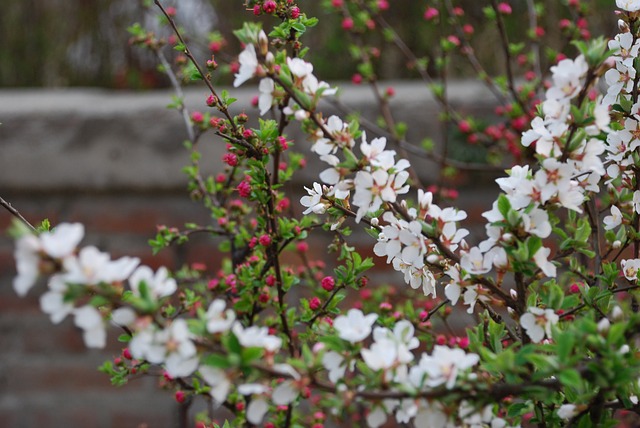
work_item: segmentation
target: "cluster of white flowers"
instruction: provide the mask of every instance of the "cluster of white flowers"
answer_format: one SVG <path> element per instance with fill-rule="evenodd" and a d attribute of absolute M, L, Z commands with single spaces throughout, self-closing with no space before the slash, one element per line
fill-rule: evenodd
<path fill-rule="evenodd" d="M 475 376 L 469 372 L 480 360 L 477 354 L 466 352 L 462 349 L 436 345 L 431 354 L 422 353 L 418 364 L 413 364 L 415 357 L 412 351 L 420 347 L 419 341 L 414 335 L 415 330 L 410 322 L 403 320 L 396 323 L 393 329 L 382 327 L 373 327 L 377 318 L 376 314 L 364 315 L 360 310 L 352 309 L 346 315 L 336 317 L 333 324 L 340 338 L 352 344 L 363 342 L 372 334 L 374 340 L 369 346 L 360 349 L 362 360 L 372 371 L 382 372 L 384 383 L 394 384 L 398 391 L 412 391 L 416 393 L 427 391 L 443 386 L 448 389 L 453 389 L 459 377 L 472 380 Z M 386 399 L 376 403 L 367 416 L 367 424 L 372 428 L 383 426 L 390 415 L 394 415 L 396 423 L 409 423 L 412 419 L 415 426 L 444 428 L 458 426 L 459 422 L 472 426 L 506 427 L 506 422 L 493 414 L 492 405 L 479 411 L 468 403 L 462 403 L 457 416 L 448 413 L 436 403 L 423 399 L 408 398 L 404 399 Z M 338 382 L 345 378 L 345 372 L 354 370 L 355 365 L 345 359 L 339 352 L 328 351 L 324 353 L 322 362 L 332 382 Z"/>
<path fill-rule="evenodd" d="M 110 284 L 123 282 L 133 273 L 139 263 L 139 259 L 128 257 L 112 260 L 109 254 L 101 252 L 94 246 L 84 247 L 78 251 L 77 247 L 84 235 L 84 227 L 80 224 L 65 224 L 60 225 L 51 232 L 44 232 L 38 236 L 27 234 L 18 239 L 15 252 L 18 274 L 14 280 L 14 288 L 19 295 L 24 296 L 31 288 L 41 274 L 53 274 L 48 281 L 48 290 L 40 297 L 41 309 L 50 316 L 52 322 L 58 323 L 65 319 L 67 315 L 74 314 L 75 324 L 84 331 L 84 339 L 87 347 L 102 348 L 106 343 L 105 317 L 96 308 L 87 304 L 77 307 L 66 298 L 72 285 L 84 288 L 93 288 L 102 284 Z"/>
<path fill-rule="evenodd" d="M 238 87 L 255 76 L 260 77 L 258 104 L 261 116 L 267 113 L 272 107 L 277 88 L 276 83 L 271 77 L 267 77 L 267 70 L 274 62 L 274 55 L 270 52 L 262 52 L 264 58 L 260 59 L 256 48 L 253 44 L 248 44 L 238 57 L 239 69 L 235 76 L 234 87 Z M 335 94 L 337 89 L 331 88 L 326 82 L 318 80 L 313 73 L 313 65 L 300 58 L 287 58 L 287 68 L 293 83 L 294 87 L 309 97 L 316 104 L 321 97 Z M 308 113 L 303 109 L 291 105 L 286 107 L 287 114 L 293 115 L 299 120 L 307 119 Z M 259 34 L 259 43 L 265 47 L 269 44 L 266 34 L 262 30 Z M 263 60 L 265 65 L 260 64 Z"/>

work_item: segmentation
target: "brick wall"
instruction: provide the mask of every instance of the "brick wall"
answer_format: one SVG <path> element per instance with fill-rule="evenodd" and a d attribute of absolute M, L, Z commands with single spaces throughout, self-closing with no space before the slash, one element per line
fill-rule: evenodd
<path fill-rule="evenodd" d="M 207 213 L 184 192 L 186 181 L 180 170 L 189 158 L 181 143 L 185 133 L 177 113 L 163 109 L 170 97 L 169 93 L 113 93 L 91 90 L 49 91 L 0 90 L 0 195 L 18 208 L 33 224 L 46 217 L 54 224 L 64 221 L 78 221 L 86 224 L 87 236 L 83 244 L 94 244 L 115 254 L 139 256 L 146 265 L 175 267 L 192 262 L 203 262 L 213 270 L 221 260 L 208 238 L 197 239 L 185 247 L 173 248 L 153 257 L 146 241 L 154 235 L 156 224 L 181 225 L 188 221 L 207 223 Z M 138 427 L 145 422 L 149 428 L 177 427 L 179 410 L 171 395 L 156 388 L 156 379 L 144 378 L 118 389 L 111 387 L 108 378 L 95 370 L 104 361 L 117 355 L 121 349 L 112 330 L 107 350 L 85 350 L 80 333 L 69 319 L 54 327 L 38 308 L 38 296 L 44 289 L 43 283 L 23 299 L 17 297 L 10 286 L 14 268 L 12 243 L 3 235 L 0 239 L 0 427 Z M 412 124 L 408 140 L 420 141 L 424 136 L 440 139 L 440 128 L 436 120 L 438 109 L 425 88 L 416 84 L 394 84 L 397 94 L 394 102 L 399 118 Z M 486 175 L 476 174 L 460 182 L 461 203 L 476 224 L 495 193 Z M 451 89 L 453 102 L 472 113 L 491 114 L 491 100 L 480 86 L 462 82 Z M 346 86 L 343 91 L 344 102 L 375 119 L 373 98 L 365 88 Z M 205 168 L 215 172 L 224 149 L 222 142 L 204 138 Z M 309 185 L 321 169 L 312 154 L 308 167 L 297 176 L 295 186 Z M 235 91 L 240 101 L 233 107 L 253 111 L 248 103 L 256 89 Z M 204 91 L 188 91 L 187 105 L 204 110 Z M 353 243 L 371 255 L 371 238 L 359 233 L 353 237 Z M 433 179 L 438 168 L 426 162 L 419 170 L 427 182 Z M 12 219 L 6 211 L 0 209 L 0 230 L 5 231 Z M 387 281 L 402 282 L 382 266 L 376 273 Z M 310 248 L 322 259 L 326 242 L 321 239 Z M 305 143 L 298 133 L 292 133 L 298 149 L 304 149 Z"/>

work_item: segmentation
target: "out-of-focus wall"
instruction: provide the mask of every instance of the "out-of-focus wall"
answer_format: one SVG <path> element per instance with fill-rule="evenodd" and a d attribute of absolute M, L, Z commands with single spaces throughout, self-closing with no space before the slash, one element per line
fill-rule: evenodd
<path fill-rule="evenodd" d="M 166 87 L 169 83 L 156 68 L 156 61 L 140 48 L 128 46 L 127 27 L 137 21 L 153 29 L 156 20 L 144 12 L 141 0 L 0 0 L 0 87 L 25 86 L 47 87 L 92 86 L 115 88 L 151 88 Z M 191 46 L 202 60 L 207 59 L 206 34 L 211 29 L 219 30 L 231 43 L 231 52 L 237 52 L 238 44 L 231 32 L 241 26 L 243 21 L 256 19 L 251 12 L 244 9 L 242 0 L 165 0 L 163 4 L 178 6 L 177 20 L 186 30 Z M 301 6 L 309 15 L 321 18 L 320 25 L 303 35 L 303 42 L 311 47 L 309 58 L 315 63 L 317 74 L 323 79 L 348 79 L 355 70 L 345 46 L 345 37 L 340 28 L 340 15 L 325 13 L 318 2 L 301 2 Z M 439 42 L 435 37 L 441 29 L 437 23 L 425 23 L 423 16 L 425 8 L 435 2 L 408 0 L 394 0 L 384 16 L 419 58 L 437 52 Z M 495 26 L 485 19 L 482 9 L 489 2 L 473 0 L 459 0 L 452 2 L 465 11 L 465 22 L 474 25 L 475 32 L 471 43 L 477 56 L 490 73 L 501 72 L 504 66 L 500 57 L 496 57 L 495 47 L 499 42 Z M 542 40 L 542 46 L 574 51 L 558 27 L 558 21 L 563 17 L 575 23 L 579 16 L 570 12 L 564 0 L 545 0 L 536 2 L 545 6 L 538 23 L 547 30 Z M 615 34 L 614 4 L 609 0 L 581 0 L 592 12 L 588 17 L 590 34 L 609 36 Z M 381 77 L 388 79 L 417 77 L 404 67 L 405 62 L 396 50 L 379 40 L 377 44 L 383 49 L 379 60 Z M 511 1 L 513 14 L 505 20 L 511 41 L 527 43 L 527 1 Z M 470 77 L 471 67 L 452 55 L 450 72 L 453 76 Z M 270 28 L 275 21 L 264 18 L 265 28 Z"/>

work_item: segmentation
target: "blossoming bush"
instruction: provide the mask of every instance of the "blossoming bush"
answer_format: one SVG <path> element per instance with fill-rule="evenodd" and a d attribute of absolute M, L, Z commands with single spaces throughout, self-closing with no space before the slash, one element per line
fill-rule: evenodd
<path fill-rule="evenodd" d="M 214 56 L 203 67 L 192 54 L 174 19 L 175 10 L 156 1 L 164 24 L 175 32 L 167 39 L 133 26 L 133 38 L 155 52 L 178 93 L 173 106 L 184 116 L 192 155 L 189 191 L 211 211 L 211 225 L 187 224 L 184 230 L 162 227 L 151 243 L 155 250 L 185 242 L 195 232 L 216 236 L 228 257 L 214 278 L 192 269 L 154 271 L 131 257 L 116 259 L 92 246 L 80 247 L 85 230 L 81 224 L 61 224 L 51 230 L 47 222 L 31 231 L 26 222 L 16 224 L 16 293 L 26 295 L 41 276 L 49 278 L 40 305 L 55 324 L 72 316 L 88 347 L 105 347 L 109 323 L 122 330 L 123 354 L 100 367 L 118 386 L 141 374 L 163 374 L 163 383 L 184 406 L 201 399 L 210 402 L 210 411 L 197 415 L 199 426 L 253 426 L 278 427 L 367 424 L 371 428 L 393 423 L 419 427 L 612 426 L 627 412 L 638 412 L 640 361 L 637 357 L 638 273 L 640 266 L 640 110 L 637 69 L 640 46 L 640 1 L 617 0 L 619 33 L 611 40 L 576 41 L 576 58 L 557 58 L 548 76 L 537 73 L 521 85 L 511 68 L 514 54 L 525 48 L 508 42 L 505 26 L 511 6 L 491 0 L 484 12 L 501 33 L 507 67 L 505 78 L 480 76 L 503 103 L 500 122 L 488 126 L 461 116 L 447 101 L 446 71 L 449 55 L 458 51 L 480 70 L 466 37 L 473 32 L 450 1 L 426 9 L 425 20 L 445 20 L 460 36 L 443 35 L 440 59 L 433 69 L 409 51 L 383 20 L 388 1 L 335 0 L 326 6 L 342 13 L 362 79 L 370 84 L 378 97 L 382 119 L 379 124 L 321 114 L 320 100 L 331 99 L 338 90 L 314 75 L 300 36 L 317 24 L 292 0 L 247 1 L 250 12 L 279 19 L 269 34 L 250 22 L 235 34 L 245 46 L 231 68 L 235 86 L 258 81 L 258 121 L 252 122 L 246 112 L 234 112 L 233 97 L 213 86 L 211 76 L 218 66 Z M 455 125 L 470 144 L 484 144 L 488 151 L 487 167 L 507 159 L 491 155 L 507 149 L 515 163 L 497 183 L 502 192 L 484 213 L 486 238 L 467 242 L 466 213 L 446 203 L 451 194 L 442 187 L 452 167 L 464 169 L 465 163 L 407 142 L 405 126 L 395 122 L 388 101 L 394 92 L 378 88 L 373 50 L 367 41 L 378 29 L 408 57 L 442 104 L 444 125 Z M 286 197 L 285 185 L 305 162 L 284 131 L 298 125 L 310 139 L 310 149 L 326 166 L 298 203 Z M 227 145 L 225 172 L 215 177 L 202 176 L 198 148 L 201 137 L 214 134 Z M 307 236 L 324 232 L 334 237 L 328 249 L 338 261 L 332 273 L 325 272 L 323 263 L 306 258 Z M 421 153 L 441 161 L 443 180 L 429 192 L 406 156 Z M 188 112 L 181 99 L 181 76 L 206 83 L 208 112 Z M 369 289 L 366 271 L 381 261 L 401 273 L 393 286 Z M 531 54 L 519 62 L 535 73 L 541 62 L 535 17 L 542 7 L 531 0 Z M 446 333 L 453 307 L 462 306 L 476 321 L 462 337 Z M 348 244 L 352 226 L 369 232 L 376 259 L 364 258 Z M 187 58 L 176 70 L 164 56 L 166 41 Z M 298 253 L 300 264 L 284 263 L 285 252 Z M 577 28 L 572 38 L 590 39 Z"/>

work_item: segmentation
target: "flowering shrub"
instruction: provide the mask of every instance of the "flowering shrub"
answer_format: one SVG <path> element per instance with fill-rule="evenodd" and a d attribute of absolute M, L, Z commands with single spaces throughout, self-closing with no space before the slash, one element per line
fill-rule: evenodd
<path fill-rule="evenodd" d="M 231 66 L 236 87 L 255 79 L 258 83 L 257 112 L 264 117 L 251 126 L 246 112 L 233 113 L 233 97 L 214 88 L 210 74 L 219 66 L 213 56 L 203 69 L 189 49 L 174 20 L 175 11 L 156 2 L 165 23 L 175 31 L 169 42 L 189 59 L 176 73 L 163 54 L 164 39 L 133 26 L 134 40 L 154 50 L 178 92 L 174 106 L 185 117 L 193 163 L 187 169 L 190 193 L 211 211 L 213 224 L 160 229 L 152 244 L 155 250 L 186 242 L 194 232 L 220 236 L 220 248 L 229 254 L 217 275 L 211 278 L 199 270 L 154 271 L 129 256 L 114 260 L 93 246 L 79 247 L 85 230 L 80 224 L 61 224 L 51 230 L 46 222 L 32 232 L 25 223 L 16 223 L 17 294 L 25 295 L 42 275 L 49 278 L 40 305 L 55 324 L 72 315 L 88 347 L 105 347 L 109 323 L 122 329 L 123 355 L 101 366 L 117 386 L 142 373 L 162 373 L 164 387 L 175 390 L 175 400 L 186 405 L 198 399 L 208 400 L 213 411 L 196 416 L 201 427 L 227 417 L 224 426 L 321 426 L 332 421 L 378 427 L 389 421 L 418 427 L 479 426 L 613 426 L 623 413 L 638 411 L 640 365 L 636 345 L 639 322 L 637 295 L 640 264 L 640 184 L 636 176 L 640 163 L 640 110 L 637 69 L 640 40 L 640 1 L 617 0 L 620 32 L 611 40 L 576 41 L 576 58 L 557 58 L 549 78 L 538 74 L 520 88 L 509 65 L 518 46 L 509 45 L 503 24 L 512 6 L 491 0 L 484 14 L 495 21 L 504 41 L 507 65 L 506 79 L 480 76 L 507 105 L 501 111 L 509 122 L 485 127 L 457 113 L 447 102 L 446 84 L 434 81 L 426 64 L 413 57 L 416 66 L 444 107 L 444 124 L 454 124 L 472 145 L 483 139 L 490 151 L 508 148 L 515 163 L 497 183 L 502 192 L 484 214 L 486 239 L 468 243 L 467 213 L 449 205 L 442 186 L 425 190 L 407 157 L 408 150 L 422 151 L 405 141 L 405 127 L 395 122 L 388 102 L 394 91 L 379 89 L 371 49 L 363 41 L 380 25 L 389 41 L 404 46 L 383 22 L 388 1 L 332 1 L 329 6 L 344 14 L 343 28 L 354 37 L 361 78 L 372 84 L 383 116 L 380 126 L 338 116 L 324 117 L 318 105 L 338 90 L 316 76 L 299 37 L 316 23 L 292 0 L 248 1 L 252 13 L 280 19 L 268 36 L 257 24 L 246 23 L 236 34 L 245 47 Z M 328 165 L 306 189 L 299 208 L 285 195 L 286 184 L 305 159 L 292 151 L 285 130 L 296 121 L 311 140 L 310 150 Z M 362 227 L 372 235 L 373 253 L 402 274 L 402 286 L 372 288 L 365 273 L 375 264 L 349 246 L 350 227 Z M 225 173 L 211 178 L 200 174 L 198 140 L 212 132 L 227 144 Z M 328 276 L 323 263 L 306 258 L 306 238 L 322 229 L 335 238 L 328 250 L 336 254 L 337 265 Z M 181 100 L 180 76 L 203 81 L 209 89 L 207 113 L 187 111 Z M 455 306 L 462 306 L 476 321 L 462 337 L 444 333 Z M 468 42 L 451 35 L 443 38 L 439 77 L 445 77 L 448 53 L 459 47 L 473 65 L 473 52 Z M 452 28 L 473 33 L 462 21 L 463 12 L 445 0 L 441 9 L 427 7 L 424 19 L 431 21 L 448 11 Z M 446 150 L 437 156 L 444 170 L 468 165 L 448 159 Z M 284 252 L 298 253 L 300 266 L 284 263 Z M 607 85 L 601 94 L 597 85 L 603 75 Z M 541 58 L 523 61 L 535 69 Z M 533 42 L 541 34 L 533 21 Z M 575 37 L 589 39 L 590 35 L 578 31 Z M 533 18 L 540 9 L 531 1 Z"/>

